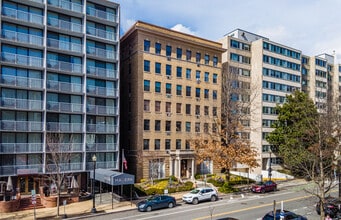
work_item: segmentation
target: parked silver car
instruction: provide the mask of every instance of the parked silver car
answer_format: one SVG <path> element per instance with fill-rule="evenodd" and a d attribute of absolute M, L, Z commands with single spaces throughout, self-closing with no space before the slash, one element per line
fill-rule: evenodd
<path fill-rule="evenodd" d="M 182 200 L 187 203 L 197 204 L 202 201 L 216 201 L 218 198 L 218 194 L 216 190 L 212 188 L 208 187 L 203 187 L 205 188 L 197 188 L 184 195 L 183 194 Z"/>

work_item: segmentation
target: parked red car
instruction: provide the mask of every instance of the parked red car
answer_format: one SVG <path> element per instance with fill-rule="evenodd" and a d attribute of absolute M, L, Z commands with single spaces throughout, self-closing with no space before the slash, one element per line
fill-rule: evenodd
<path fill-rule="evenodd" d="M 251 191 L 254 192 L 264 193 L 270 191 L 276 191 L 277 189 L 277 184 L 273 181 L 268 181 L 264 182 L 260 182 L 256 184 L 251 187 Z"/>

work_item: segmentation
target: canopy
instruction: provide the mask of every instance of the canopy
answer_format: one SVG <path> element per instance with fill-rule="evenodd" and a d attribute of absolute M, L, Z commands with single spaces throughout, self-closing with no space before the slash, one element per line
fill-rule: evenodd
<path fill-rule="evenodd" d="M 130 174 L 104 169 L 99 168 L 95 170 L 95 180 L 109 184 L 114 186 L 121 185 L 130 185 L 135 183 L 135 176 Z M 93 179 L 93 171 L 90 171 L 90 178 Z"/>

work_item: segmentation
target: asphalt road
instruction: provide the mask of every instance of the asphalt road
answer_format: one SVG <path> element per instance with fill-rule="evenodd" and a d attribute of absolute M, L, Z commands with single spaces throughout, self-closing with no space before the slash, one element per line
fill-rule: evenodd
<path fill-rule="evenodd" d="M 177 220 L 181 219 L 188 220 L 209 220 L 213 219 L 216 220 L 223 219 L 227 217 L 233 217 L 242 220 L 260 220 L 265 214 L 273 209 L 274 200 L 276 200 L 276 208 L 281 208 L 281 201 L 283 201 L 284 209 L 289 210 L 301 215 L 305 216 L 310 220 L 319 220 L 320 218 L 316 213 L 314 205 L 316 204 L 317 200 L 300 188 L 294 188 L 284 189 L 275 192 L 260 194 L 247 193 L 242 195 L 235 195 L 231 197 L 227 196 L 215 202 L 204 202 L 197 205 L 186 204 L 181 202 L 175 208 L 169 209 L 156 210 L 148 213 L 134 210 L 93 217 L 88 216 L 88 219 L 115 220 Z"/>

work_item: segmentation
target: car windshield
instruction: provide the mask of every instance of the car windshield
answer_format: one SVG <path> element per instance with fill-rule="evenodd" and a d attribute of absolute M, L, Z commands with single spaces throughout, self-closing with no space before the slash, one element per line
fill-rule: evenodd
<path fill-rule="evenodd" d="M 193 194 L 197 194 L 201 191 L 199 189 L 195 189 L 189 192 Z"/>
<path fill-rule="evenodd" d="M 264 185 L 264 182 L 259 182 L 254 185 L 260 185 L 258 186 Z"/>
<path fill-rule="evenodd" d="M 155 200 L 159 197 L 152 196 L 150 196 L 144 200 L 147 201 Z"/>

